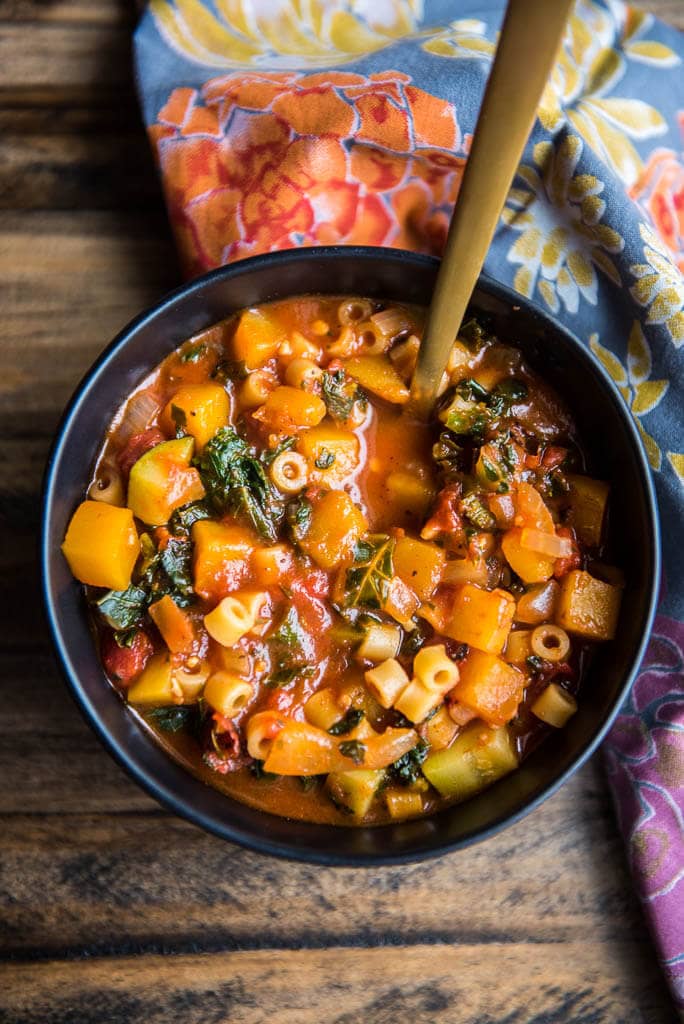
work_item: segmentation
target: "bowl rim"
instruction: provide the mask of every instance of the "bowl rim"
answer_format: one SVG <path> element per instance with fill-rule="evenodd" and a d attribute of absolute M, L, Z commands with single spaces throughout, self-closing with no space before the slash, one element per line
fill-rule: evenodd
<path fill-rule="evenodd" d="M 616 386 L 593 352 L 567 327 L 541 307 L 488 274 L 482 272 L 475 287 L 510 306 L 524 308 L 533 318 L 547 323 L 554 332 L 563 335 L 573 349 L 577 349 L 612 396 L 615 409 L 629 438 L 644 494 L 649 528 L 647 555 L 653 567 L 639 644 L 629 669 L 607 715 L 565 769 L 513 812 L 497 814 L 485 828 L 473 829 L 457 839 L 406 852 L 347 853 L 304 846 L 298 847 L 263 834 L 258 836 L 228 822 L 217 821 L 162 784 L 156 776 L 145 769 L 105 728 L 70 664 L 68 638 L 62 633 L 51 595 L 50 513 L 57 482 L 57 473 L 69 429 L 93 383 L 107 367 L 109 362 L 139 329 L 213 281 L 249 274 L 254 268 L 276 267 L 289 261 L 333 261 L 340 257 L 416 264 L 435 271 L 439 265 L 439 258 L 401 249 L 378 246 L 319 246 L 255 255 L 212 270 L 166 293 L 160 300 L 131 319 L 102 350 L 77 384 L 57 424 L 42 481 L 39 565 L 42 598 L 51 641 L 62 676 L 79 711 L 107 751 L 138 785 L 168 810 L 212 834 L 250 850 L 285 859 L 328 866 L 367 867 L 406 864 L 432 859 L 484 840 L 527 816 L 558 790 L 594 754 L 615 721 L 633 685 L 649 641 L 659 598 L 661 567 L 660 530 L 657 499 L 650 467 L 636 424 Z M 374 830 L 391 829 L 394 825 L 372 826 Z"/>

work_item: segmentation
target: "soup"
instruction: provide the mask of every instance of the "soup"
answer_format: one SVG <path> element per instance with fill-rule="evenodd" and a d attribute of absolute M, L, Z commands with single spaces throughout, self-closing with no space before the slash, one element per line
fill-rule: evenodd
<path fill-rule="evenodd" d="M 188 771 L 243 802 L 286 817 L 345 825 L 373 824 L 419 816 L 472 796 L 515 768 L 537 743 L 577 712 L 583 674 L 593 646 L 614 637 L 623 583 L 621 572 L 603 561 L 609 486 L 587 473 L 587 457 L 568 409 L 513 347 L 490 335 L 484 322 L 468 321 L 455 341 L 432 422 L 415 423 L 406 409 L 424 316 L 418 308 L 348 297 L 304 296 L 248 309 L 182 344 L 145 379 L 122 407 L 107 431 L 86 498 L 73 514 L 62 549 L 73 573 L 85 586 L 104 671 L 141 723 Z"/>

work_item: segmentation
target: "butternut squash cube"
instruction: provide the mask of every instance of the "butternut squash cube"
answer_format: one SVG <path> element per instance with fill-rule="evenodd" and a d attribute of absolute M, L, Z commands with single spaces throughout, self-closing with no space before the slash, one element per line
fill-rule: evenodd
<path fill-rule="evenodd" d="M 140 676 L 128 690 L 127 695 L 128 701 L 132 704 L 153 705 L 183 704 L 182 690 L 174 683 L 172 661 L 168 652 L 162 652 L 154 655 L 148 662 Z"/>
<path fill-rule="evenodd" d="M 326 415 L 326 405 L 320 397 L 307 391 L 281 384 L 271 392 L 264 403 L 252 416 L 274 431 L 292 434 L 303 428 L 317 426 Z"/>
<path fill-rule="evenodd" d="M 349 557 L 358 539 L 367 528 L 367 522 L 364 515 L 345 491 L 331 491 L 325 493 L 314 503 L 307 531 L 299 542 L 302 549 L 323 569 L 332 569 Z"/>
<path fill-rule="evenodd" d="M 452 692 L 454 698 L 469 708 L 479 717 L 492 726 L 504 725 L 515 715 L 522 699 L 526 680 L 524 673 L 494 655 L 473 649 L 460 664 L 460 678 Z"/>
<path fill-rule="evenodd" d="M 149 613 L 171 653 L 189 653 L 194 646 L 196 635 L 193 622 L 189 615 L 175 603 L 169 595 L 166 595 L 149 607 Z"/>
<path fill-rule="evenodd" d="M 506 531 L 501 540 L 501 545 L 505 558 L 515 573 L 526 583 L 535 583 L 544 582 L 552 576 L 554 569 L 554 559 L 543 555 L 524 546 L 522 542 L 524 528 L 515 527 Z"/>
<path fill-rule="evenodd" d="M 441 580 L 446 560 L 445 552 L 435 544 L 405 536 L 397 540 L 394 548 L 393 561 L 395 573 L 413 590 L 422 602 L 430 598 Z"/>
<path fill-rule="evenodd" d="M 391 403 L 398 404 L 403 404 L 407 402 L 409 397 L 409 390 L 392 363 L 385 355 L 368 355 L 364 356 L 354 356 L 345 361 L 345 369 L 353 377 L 367 390 Z"/>
<path fill-rule="evenodd" d="M 231 354 L 236 361 L 243 362 L 248 370 L 256 369 L 262 366 L 277 354 L 279 346 L 286 336 L 286 332 L 273 315 L 258 309 L 248 309 L 242 313 L 231 341 Z"/>
<path fill-rule="evenodd" d="M 339 487 L 346 478 L 357 469 L 359 461 L 359 440 L 353 432 L 341 428 L 331 423 L 323 423 L 310 429 L 300 436 L 296 449 L 307 459 L 310 468 L 309 479 L 311 483 L 330 488 Z"/>
<path fill-rule="evenodd" d="M 615 635 L 621 599 L 621 589 L 591 576 L 588 572 L 580 570 L 572 570 L 562 580 L 555 618 L 556 623 L 569 632 L 594 640 L 611 640 Z"/>
<path fill-rule="evenodd" d="M 572 519 L 572 523 L 581 542 L 590 546 L 598 546 L 601 541 L 609 491 L 609 485 L 605 482 L 580 475 L 568 474 L 567 479 L 570 486 L 570 496 Z"/>
<path fill-rule="evenodd" d="M 192 538 L 194 542 L 194 590 L 202 597 L 208 600 L 219 600 L 240 587 L 248 577 L 251 557 L 255 543 L 249 531 L 237 525 L 219 523 L 208 520 L 201 520 L 192 525 Z"/>
<path fill-rule="evenodd" d="M 184 437 L 179 439 L 163 442 L 143 454 L 132 467 L 129 478 L 127 504 L 136 516 L 149 525 L 156 526 L 165 524 L 175 509 L 206 496 L 198 471 L 190 466 L 195 444 L 193 437 Z"/>
<path fill-rule="evenodd" d="M 500 589 L 486 591 L 470 583 L 466 583 L 457 588 L 449 619 L 446 624 L 445 633 L 451 638 L 490 654 L 499 654 L 505 646 L 511 627 L 515 610 L 515 599 L 507 592 Z"/>
<path fill-rule="evenodd" d="M 173 396 L 163 410 L 160 422 L 163 430 L 168 434 L 173 434 L 178 427 L 195 439 L 197 450 L 200 451 L 219 429 L 228 423 L 230 415 L 230 397 L 221 385 L 210 384 L 191 384 L 181 387 Z"/>
<path fill-rule="evenodd" d="M 420 602 L 415 592 L 396 574 L 390 581 L 387 596 L 383 604 L 383 610 L 390 615 L 407 630 L 412 630 L 414 626 L 412 620 L 418 609 Z"/>
<path fill-rule="evenodd" d="M 95 501 L 84 501 L 77 509 L 71 520 L 62 546 L 62 550 L 72 573 L 82 583 L 114 590 L 124 590 L 130 585 L 132 572 L 140 552 L 140 544 L 131 510 Z"/>

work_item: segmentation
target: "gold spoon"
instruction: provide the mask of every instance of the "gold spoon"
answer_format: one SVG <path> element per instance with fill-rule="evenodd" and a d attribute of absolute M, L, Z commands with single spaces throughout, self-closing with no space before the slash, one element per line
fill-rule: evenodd
<path fill-rule="evenodd" d="M 509 0 L 493 64 L 484 95 L 471 148 L 451 222 L 411 386 L 410 414 L 426 420 L 434 404 L 450 352 L 497 226 L 498 220 L 535 119 L 537 108 L 560 45 L 567 17 L 574 0 Z"/>

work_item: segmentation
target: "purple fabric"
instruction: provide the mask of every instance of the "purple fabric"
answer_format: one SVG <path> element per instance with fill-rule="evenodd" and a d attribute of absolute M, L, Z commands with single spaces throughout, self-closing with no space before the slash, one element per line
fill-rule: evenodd
<path fill-rule="evenodd" d="M 626 840 L 628 857 L 652 928 L 657 936 L 662 962 L 676 998 L 684 1005 L 684 862 L 682 858 L 682 839 L 684 824 L 684 624 L 661 615 L 657 617 L 641 671 L 628 702 L 610 733 L 605 749 L 609 777 L 613 788 L 619 821 Z"/>

